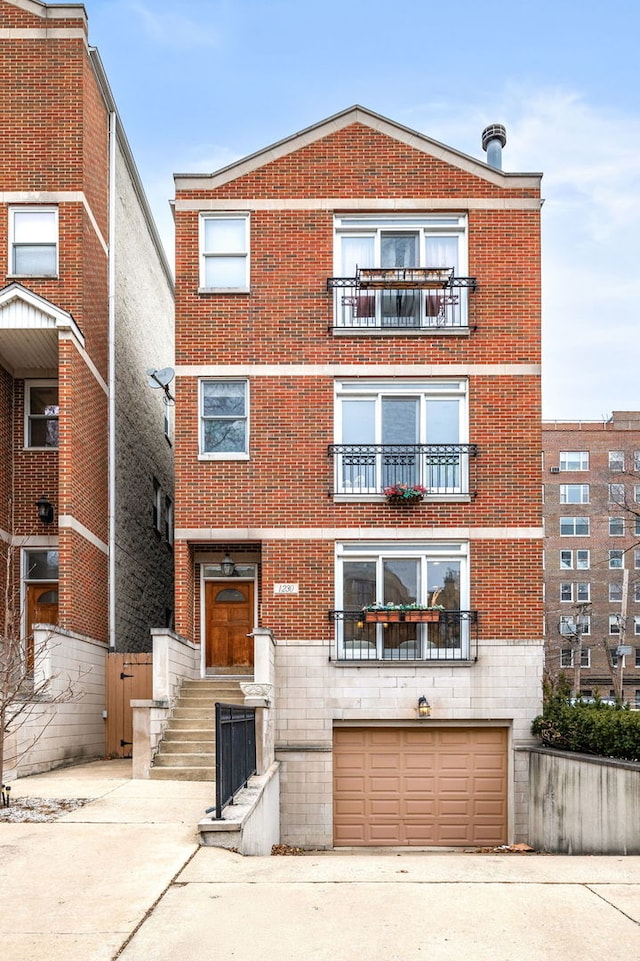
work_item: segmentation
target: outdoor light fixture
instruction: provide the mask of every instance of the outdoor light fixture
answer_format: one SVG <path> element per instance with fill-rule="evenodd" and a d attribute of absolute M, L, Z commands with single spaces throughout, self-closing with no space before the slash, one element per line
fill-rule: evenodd
<path fill-rule="evenodd" d="M 425 719 L 431 716 L 431 707 L 426 697 L 423 695 L 418 698 L 417 715 L 417 719 Z"/>
<path fill-rule="evenodd" d="M 53 523 L 55 514 L 54 506 L 45 495 L 42 495 L 35 503 L 38 509 L 38 515 L 41 522 L 46 525 L 49 525 Z"/>
<path fill-rule="evenodd" d="M 221 562 L 221 569 L 224 576 L 228 577 L 232 576 L 235 572 L 235 564 L 228 552 L 225 552 L 224 556 Z"/>

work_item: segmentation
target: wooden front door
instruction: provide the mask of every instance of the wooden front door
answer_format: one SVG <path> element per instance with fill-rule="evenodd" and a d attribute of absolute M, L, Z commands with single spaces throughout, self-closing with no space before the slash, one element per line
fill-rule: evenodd
<path fill-rule="evenodd" d="M 254 582 L 245 582 L 216 580 L 205 582 L 206 662 L 206 668 L 240 666 L 247 667 L 253 665 L 253 638 L 248 636 L 253 629 L 254 623 Z"/>
<path fill-rule="evenodd" d="M 33 624 L 49 624 L 56 625 L 58 621 L 58 582 L 41 582 L 27 585 L 27 663 L 30 671 L 33 667 L 34 656 L 33 633 Z"/>

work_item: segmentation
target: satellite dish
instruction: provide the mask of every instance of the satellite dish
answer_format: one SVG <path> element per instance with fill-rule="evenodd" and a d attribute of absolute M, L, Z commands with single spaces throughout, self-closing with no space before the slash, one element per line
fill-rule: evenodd
<path fill-rule="evenodd" d="M 149 387 L 156 389 L 160 388 L 165 389 L 175 376 L 175 372 L 173 368 L 168 367 L 158 370 L 148 370 L 149 378 Z"/>

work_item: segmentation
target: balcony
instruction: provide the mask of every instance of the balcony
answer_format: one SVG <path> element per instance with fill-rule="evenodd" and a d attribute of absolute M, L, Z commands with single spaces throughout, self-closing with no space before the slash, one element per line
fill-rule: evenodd
<path fill-rule="evenodd" d="M 467 498 L 476 494 L 476 466 L 477 446 L 473 444 L 427 444 L 405 445 L 395 444 L 375 445 L 335 444 L 328 447 L 328 455 L 332 463 L 333 472 L 329 494 L 359 497 L 366 495 L 381 495 L 384 489 L 398 484 L 419 485 L 427 488 L 426 498 Z"/>
<path fill-rule="evenodd" d="M 454 276 L 453 268 L 365 268 L 356 270 L 356 277 L 336 277 L 328 279 L 327 286 L 333 295 L 333 325 L 329 328 L 335 332 L 364 331 L 383 331 L 387 333 L 433 331 L 463 333 L 475 328 L 475 278 Z"/>
<path fill-rule="evenodd" d="M 362 611 L 346 611 L 334 610 L 329 612 L 329 619 L 336 624 L 336 644 L 334 658 L 339 661 L 360 662 L 384 661 L 401 662 L 413 661 L 438 662 L 470 662 L 478 659 L 478 611 L 441 611 L 437 621 L 429 623 L 405 622 L 401 612 L 397 621 L 390 619 L 377 623 L 368 622 Z"/>

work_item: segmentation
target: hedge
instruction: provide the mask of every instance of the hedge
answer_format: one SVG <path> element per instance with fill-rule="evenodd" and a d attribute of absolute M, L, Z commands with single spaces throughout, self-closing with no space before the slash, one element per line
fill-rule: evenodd
<path fill-rule="evenodd" d="M 545 704 L 544 713 L 534 719 L 531 730 L 534 735 L 541 738 L 543 745 L 563 750 L 633 761 L 640 761 L 640 712 L 633 712 L 624 706 L 609 705 L 598 702 L 591 703 L 555 698 Z"/>

